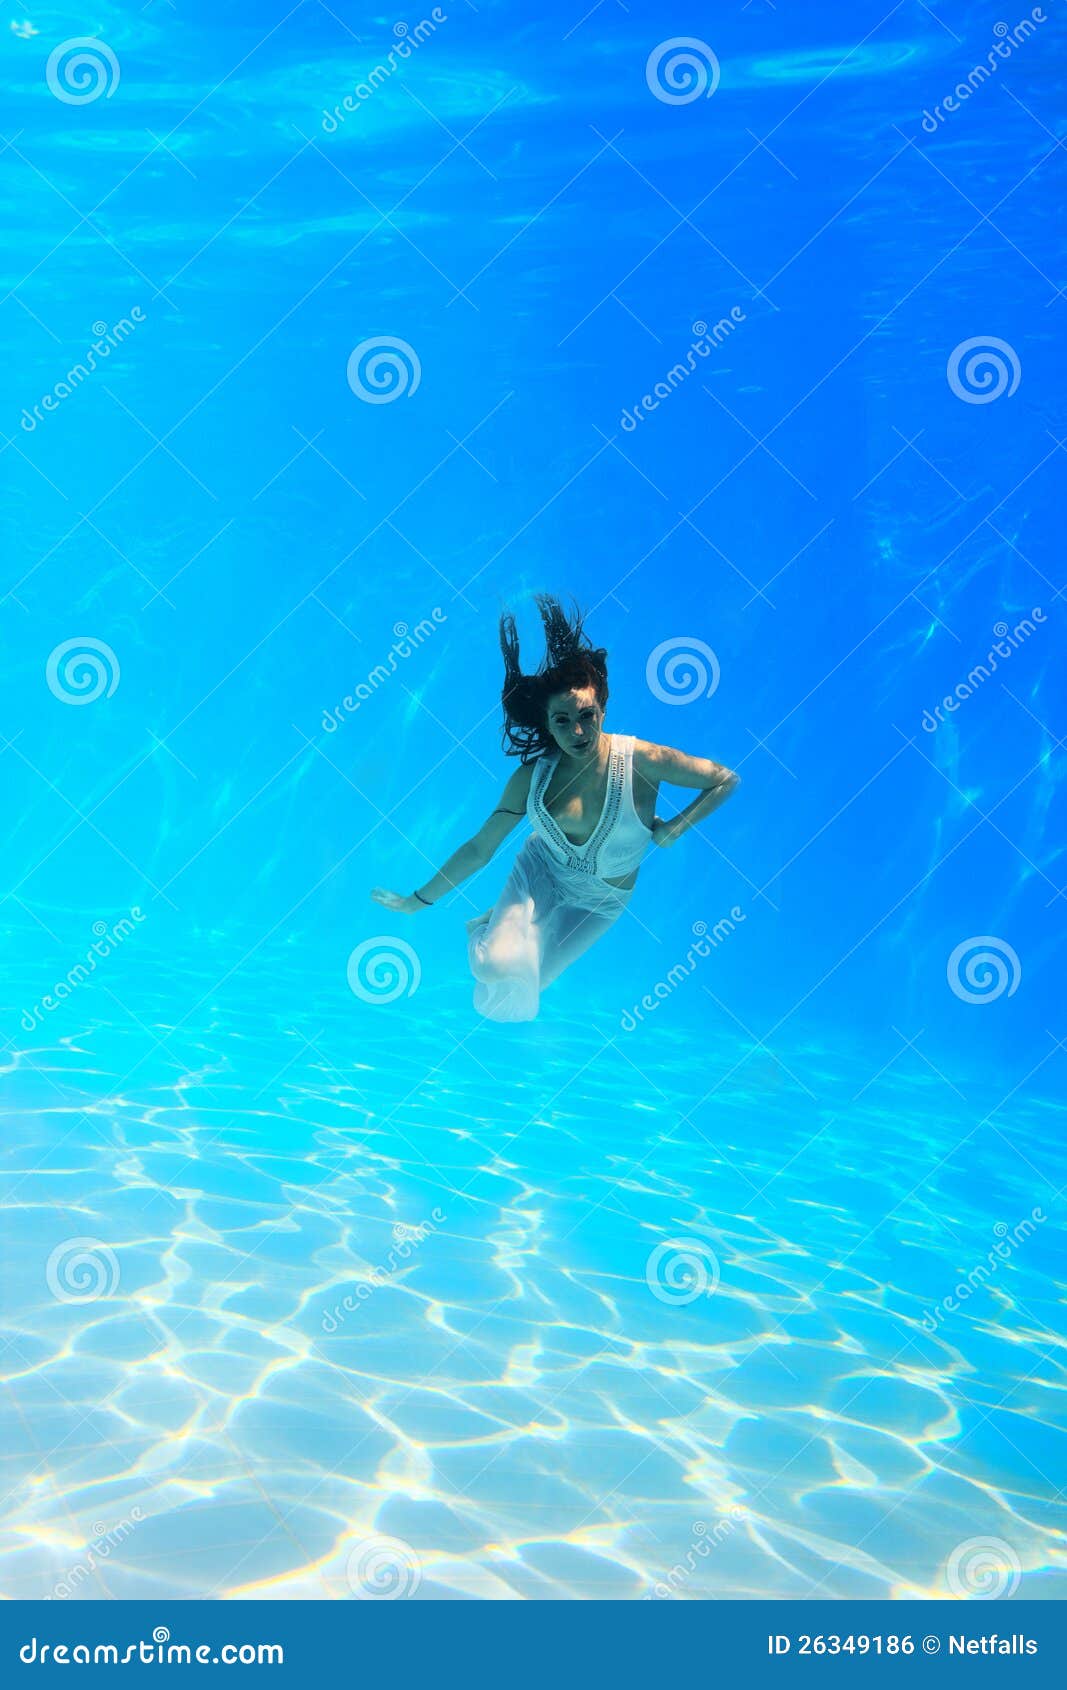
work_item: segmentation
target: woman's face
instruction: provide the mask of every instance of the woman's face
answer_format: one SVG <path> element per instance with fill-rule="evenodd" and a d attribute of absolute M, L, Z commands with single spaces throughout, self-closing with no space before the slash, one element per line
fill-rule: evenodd
<path fill-rule="evenodd" d="M 594 687 L 575 689 L 550 696 L 547 702 L 547 725 L 550 735 L 564 755 L 580 760 L 595 760 L 604 717 L 604 708 L 598 703 Z"/>

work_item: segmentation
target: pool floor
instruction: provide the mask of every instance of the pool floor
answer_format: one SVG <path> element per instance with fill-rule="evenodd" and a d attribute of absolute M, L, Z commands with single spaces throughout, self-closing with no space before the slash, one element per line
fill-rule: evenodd
<path fill-rule="evenodd" d="M 661 1025 L 640 1044 L 615 1031 L 491 1027 L 429 989 L 394 1007 L 314 1003 L 304 1018 L 278 975 L 277 1005 L 244 1002 L 179 1022 L 163 985 L 139 1001 L 138 1022 L 79 1019 L 75 1004 L 5 1055 L 1 1589 L 8 1598 L 790 1598 L 1066 1596 L 1063 1284 L 1053 1277 L 1052 1197 L 1066 1178 L 1051 1100 L 1012 1101 L 996 1116 L 921 1065 L 875 1074 L 856 1054 L 794 1044 L 772 1059 L 721 1033 Z"/>

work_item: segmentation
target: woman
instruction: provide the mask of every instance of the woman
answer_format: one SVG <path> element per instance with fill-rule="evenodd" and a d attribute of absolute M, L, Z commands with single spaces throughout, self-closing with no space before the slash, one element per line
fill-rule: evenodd
<path fill-rule="evenodd" d="M 474 1006 L 482 1014 L 497 1021 L 526 1021 L 537 1016 L 541 991 L 616 921 L 630 902 L 639 864 L 649 844 L 666 847 L 719 806 L 739 785 L 739 776 L 717 763 L 653 743 L 602 731 L 608 692 L 606 651 L 585 641 L 580 613 L 568 618 L 555 597 L 537 595 L 547 646 L 546 659 L 535 675 L 522 673 L 514 617 L 502 616 L 499 635 L 505 664 L 503 741 L 506 753 L 521 760 L 491 815 L 424 885 L 409 896 L 375 887 L 371 897 L 391 910 L 416 914 L 484 867 L 524 815 L 534 831 L 521 848 L 495 906 L 467 924 L 469 964 L 475 979 Z M 660 781 L 699 790 L 699 795 L 678 815 L 665 821 L 654 813 Z"/>

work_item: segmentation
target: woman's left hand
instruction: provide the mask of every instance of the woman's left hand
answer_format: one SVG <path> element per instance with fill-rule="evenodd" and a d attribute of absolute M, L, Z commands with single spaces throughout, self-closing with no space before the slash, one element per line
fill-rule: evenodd
<path fill-rule="evenodd" d="M 661 848 L 668 848 L 677 841 L 679 834 L 672 820 L 668 820 L 656 816 L 652 825 L 653 844 Z"/>

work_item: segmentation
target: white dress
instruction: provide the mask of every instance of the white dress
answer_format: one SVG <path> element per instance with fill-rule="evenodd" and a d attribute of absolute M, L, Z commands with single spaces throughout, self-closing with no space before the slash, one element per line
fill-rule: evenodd
<path fill-rule="evenodd" d="M 578 847 L 565 834 L 543 804 L 544 793 L 561 754 L 558 750 L 542 755 L 535 764 L 526 811 L 534 831 L 521 848 L 490 917 L 472 930 L 468 942 L 469 965 L 475 979 L 474 1008 L 482 1015 L 498 1021 L 527 1021 L 537 1016 L 541 991 L 612 926 L 628 905 L 634 890 L 610 885 L 608 879 L 625 877 L 639 864 L 652 838 L 651 831 L 637 818 L 632 793 L 633 736 L 610 735 L 607 787 L 601 816 L 588 842 Z"/>

